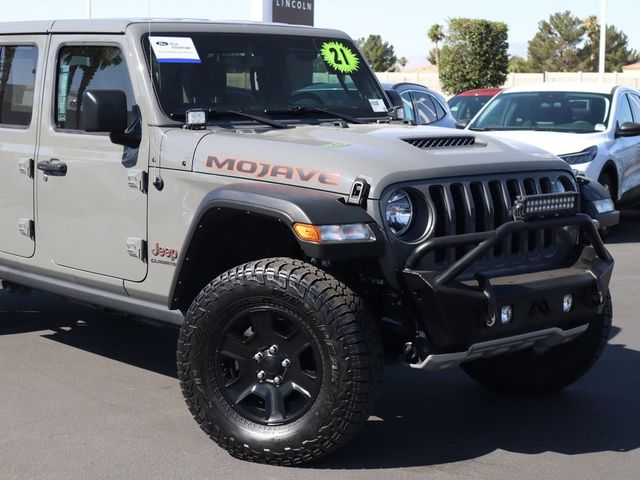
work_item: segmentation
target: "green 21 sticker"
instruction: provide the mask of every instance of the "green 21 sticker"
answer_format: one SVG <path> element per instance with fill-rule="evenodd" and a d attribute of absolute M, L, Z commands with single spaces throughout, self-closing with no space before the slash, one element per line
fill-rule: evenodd
<path fill-rule="evenodd" d="M 332 41 L 322 44 L 320 51 L 326 63 L 334 69 L 341 73 L 349 74 L 357 71 L 360 65 L 360 61 L 355 53 L 348 47 L 340 42 Z"/>

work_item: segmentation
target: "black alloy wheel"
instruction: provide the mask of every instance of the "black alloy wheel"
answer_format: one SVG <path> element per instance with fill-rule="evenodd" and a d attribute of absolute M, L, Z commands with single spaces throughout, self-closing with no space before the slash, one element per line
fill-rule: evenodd
<path fill-rule="evenodd" d="M 240 415 L 254 422 L 269 425 L 277 425 L 292 421 L 304 414 L 313 403 L 318 394 L 322 379 L 322 369 L 320 353 L 316 343 L 301 318 L 284 306 L 267 299 L 258 299 L 259 306 L 246 305 L 242 302 L 212 351 L 213 366 L 216 370 L 216 378 L 226 399 Z"/>

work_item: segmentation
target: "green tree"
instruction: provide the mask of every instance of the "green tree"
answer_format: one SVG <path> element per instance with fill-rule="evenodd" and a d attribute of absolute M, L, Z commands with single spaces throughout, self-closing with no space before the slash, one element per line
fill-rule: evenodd
<path fill-rule="evenodd" d="M 436 51 L 434 47 L 433 49 L 429 50 L 427 57 L 428 62 L 432 65 L 437 65 L 439 60 L 438 61 L 438 57 L 436 55 Z M 438 51 L 438 55 L 439 57 L 439 53 Z"/>
<path fill-rule="evenodd" d="M 532 71 L 531 67 L 527 59 L 520 56 L 514 55 L 509 59 L 509 63 L 508 68 L 509 73 L 528 73 Z"/>
<path fill-rule="evenodd" d="M 623 66 L 640 61 L 640 56 L 636 50 L 629 48 L 627 35 L 613 25 L 608 25 L 607 28 L 605 54 L 605 71 L 614 72 L 621 72 Z M 600 26 L 596 25 L 593 34 L 593 40 L 589 34 L 583 46 L 578 53 L 581 59 L 580 68 L 583 71 L 598 71 L 599 55 L 599 42 L 594 39 L 599 39 L 600 33 Z"/>
<path fill-rule="evenodd" d="M 582 21 L 568 11 L 558 12 L 551 15 L 548 21 L 543 20 L 538 23 L 538 31 L 528 44 L 528 59 L 532 69 L 536 71 L 575 71 L 579 68 L 581 60 L 578 50 L 583 41 L 583 36 L 587 30 Z"/>
<path fill-rule="evenodd" d="M 434 45 L 434 49 L 430 50 L 428 57 L 428 61 L 433 65 L 439 65 L 440 61 L 440 53 L 439 44 L 445 37 L 443 26 L 439 24 L 433 24 L 427 32 L 427 36 Z"/>
<path fill-rule="evenodd" d="M 449 20 L 448 33 L 444 41 L 440 54 L 440 66 L 439 75 L 443 89 L 448 93 L 457 93 L 466 89 L 497 87 L 501 86 L 506 79 L 509 60 L 508 53 L 508 28 L 505 23 L 479 19 L 455 18 Z"/>
<path fill-rule="evenodd" d="M 384 43 L 380 35 L 369 35 L 367 39 L 361 38 L 357 39 L 356 42 L 365 58 L 375 72 L 393 71 L 395 68 L 397 60 L 393 46 L 387 42 Z"/>

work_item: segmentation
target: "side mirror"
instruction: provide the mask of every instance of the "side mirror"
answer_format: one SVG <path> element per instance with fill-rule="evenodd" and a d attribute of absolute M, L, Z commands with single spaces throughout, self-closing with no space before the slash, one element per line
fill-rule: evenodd
<path fill-rule="evenodd" d="M 402 99 L 400 95 L 397 91 L 389 89 L 385 91 L 393 107 L 394 113 L 394 119 L 399 120 L 404 120 L 404 105 Z"/>
<path fill-rule="evenodd" d="M 640 135 L 640 123 L 630 122 L 624 122 L 623 124 L 619 125 L 617 129 L 615 134 L 616 138 L 619 137 L 631 137 Z"/>
<path fill-rule="evenodd" d="M 117 90 L 88 90 L 83 94 L 82 101 L 82 125 L 84 130 L 88 132 L 124 133 L 128 125 L 126 96 L 123 91 Z"/>
<path fill-rule="evenodd" d="M 464 129 L 469 125 L 470 121 L 469 119 L 464 119 L 456 122 L 455 127 L 457 129 Z"/>

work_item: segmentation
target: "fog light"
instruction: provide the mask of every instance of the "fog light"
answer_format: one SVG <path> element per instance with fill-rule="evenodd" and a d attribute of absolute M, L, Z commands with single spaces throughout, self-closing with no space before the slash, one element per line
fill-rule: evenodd
<path fill-rule="evenodd" d="M 513 307 L 510 305 L 504 305 L 501 309 L 501 323 L 502 325 L 506 325 L 510 323 L 512 319 L 513 311 Z"/>
<path fill-rule="evenodd" d="M 563 298 L 563 313 L 567 313 L 571 311 L 573 307 L 573 295 L 571 294 L 565 294 Z"/>

